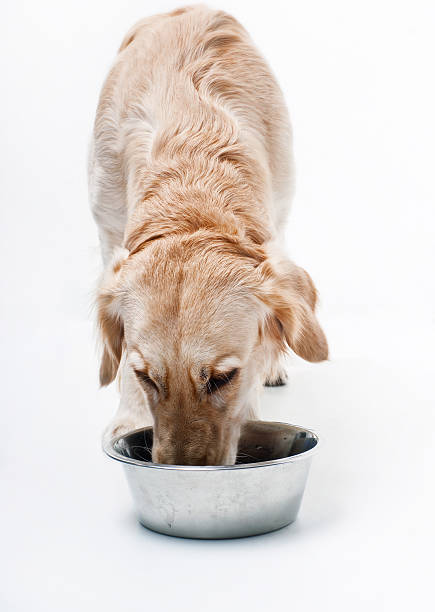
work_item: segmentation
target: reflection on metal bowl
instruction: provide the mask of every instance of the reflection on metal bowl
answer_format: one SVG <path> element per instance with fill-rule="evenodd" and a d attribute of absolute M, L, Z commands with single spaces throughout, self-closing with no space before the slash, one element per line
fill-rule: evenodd
<path fill-rule="evenodd" d="M 242 430 L 236 464 L 231 466 L 190 466 L 162 465 L 151 462 L 152 436 L 152 427 L 136 430 L 106 443 L 104 449 L 109 456 L 123 463 L 140 522 L 154 531 L 175 536 L 195 538 L 229 538 L 253 535 L 276 530 L 294 521 L 297 515 L 305 487 L 312 456 L 318 444 L 318 438 L 314 433 L 306 429 L 283 423 L 259 421 L 247 421 Z"/>

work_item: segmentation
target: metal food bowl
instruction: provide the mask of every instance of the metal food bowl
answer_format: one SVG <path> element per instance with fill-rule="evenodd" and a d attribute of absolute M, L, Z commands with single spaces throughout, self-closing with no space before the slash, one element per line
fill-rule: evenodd
<path fill-rule="evenodd" d="M 300 506 L 312 457 L 318 444 L 318 437 L 309 430 L 284 423 L 257 421 L 248 421 L 243 428 L 238 449 L 237 464 L 229 466 L 197 466 L 156 464 L 151 462 L 153 435 L 152 426 L 128 433 L 105 443 L 104 450 L 111 458 L 122 462 L 135 504 L 140 523 L 149 529 L 165 534 L 181 537 L 211 539 L 241 537 L 264 533 L 284 527 L 295 520 Z"/>

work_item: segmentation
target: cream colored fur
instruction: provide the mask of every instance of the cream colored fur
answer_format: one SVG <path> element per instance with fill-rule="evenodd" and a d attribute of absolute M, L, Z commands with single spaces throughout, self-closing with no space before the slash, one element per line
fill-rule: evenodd
<path fill-rule="evenodd" d="M 285 377 L 279 358 L 290 347 L 304 358 L 317 361 L 327 357 L 327 343 L 314 315 L 316 293 L 309 275 L 286 259 L 280 247 L 292 191 L 291 137 L 288 115 L 279 86 L 243 27 L 228 14 L 200 6 L 148 18 L 135 25 L 127 35 L 103 87 L 96 116 L 89 166 L 89 186 L 93 213 L 98 225 L 105 271 L 100 285 L 98 301 L 99 322 L 104 346 L 100 376 L 102 384 L 109 384 L 121 368 L 121 399 L 118 413 L 106 431 L 108 437 L 152 423 L 156 429 L 153 459 L 162 462 L 205 463 L 233 463 L 240 429 L 244 419 L 255 416 L 261 384 Z M 206 386 L 217 380 L 220 388 L 213 392 Z M 223 385 L 221 377 L 232 375 L 231 383 Z"/>

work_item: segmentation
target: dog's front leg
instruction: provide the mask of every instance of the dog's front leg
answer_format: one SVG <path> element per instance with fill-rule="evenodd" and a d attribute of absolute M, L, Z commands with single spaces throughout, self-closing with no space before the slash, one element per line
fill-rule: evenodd
<path fill-rule="evenodd" d="M 140 428 L 153 425 L 153 419 L 149 409 L 146 397 L 139 384 L 132 370 L 124 360 L 121 370 L 120 390 L 121 394 L 118 411 L 105 430 L 103 435 L 105 440 L 109 440 L 115 437 Z"/>
<path fill-rule="evenodd" d="M 260 405 L 260 396 L 262 391 L 262 387 L 261 382 L 256 383 L 249 390 L 244 402 L 243 410 L 243 414 L 244 420 L 255 420 L 259 419 Z"/>

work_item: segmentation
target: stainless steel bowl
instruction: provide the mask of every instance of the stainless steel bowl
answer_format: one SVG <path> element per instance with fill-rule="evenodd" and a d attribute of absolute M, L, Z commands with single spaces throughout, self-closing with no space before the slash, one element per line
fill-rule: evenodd
<path fill-rule="evenodd" d="M 104 445 L 105 452 L 112 458 L 122 462 L 133 497 L 140 523 L 151 530 L 174 536 L 194 538 L 230 538 L 248 536 L 272 531 L 288 525 L 295 520 L 300 506 L 312 457 L 318 445 L 318 438 L 314 433 L 306 429 L 283 423 L 258 421 L 249 421 L 243 428 L 239 445 L 237 463 L 231 466 L 190 466 L 166 465 L 151 463 L 152 427 L 137 430 L 114 439 Z"/>

